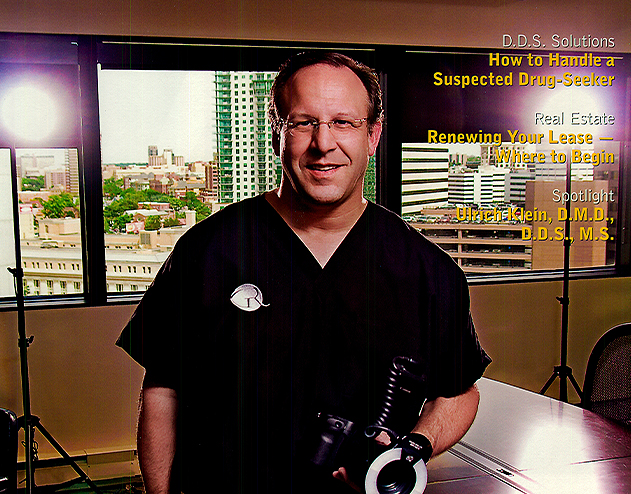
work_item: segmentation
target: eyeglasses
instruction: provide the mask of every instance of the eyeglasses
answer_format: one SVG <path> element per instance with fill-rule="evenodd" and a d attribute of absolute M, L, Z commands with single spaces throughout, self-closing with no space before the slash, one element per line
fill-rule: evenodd
<path fill-rule="evenodd" d="M 367 121 L 367 117 L 359 119 L 336 119 L 328 121 L 319 121 L 312 119 L 280 120 L 285 125 L 289 134 L 295 137 L 310 136 L 323 124 L 327 125 L 330 130 L 335 137 L 345 137 L 361 127 L 363 123 Z"/>

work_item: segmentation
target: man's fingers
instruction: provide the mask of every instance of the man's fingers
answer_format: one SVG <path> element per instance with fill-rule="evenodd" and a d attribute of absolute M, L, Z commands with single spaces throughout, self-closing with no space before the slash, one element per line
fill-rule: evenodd
<path fill-rule="evenodd" d="M 361 492 L 361 489 L 353 482 L 349 479 L 346 469 L 344 467 L 340 467 L 339 469 L 334 472 L 333 473 L 333 477 L 339 480 L 344 482 L 357 492 Z"/>

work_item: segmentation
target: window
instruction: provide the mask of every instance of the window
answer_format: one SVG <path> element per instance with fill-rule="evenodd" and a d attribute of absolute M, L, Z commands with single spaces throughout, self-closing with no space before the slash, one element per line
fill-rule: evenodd
<path fill-rule="evenodd" d="M 542 68 L 528 66 L 526 53 L 443 53 L 419 51 L 407 54 L 409 72 L 400 79 L 401 99 L 407 107 L 401 113 L 401 209 L 403 217 L 448 252 L 468 274 L 518 273 L 557 270 L 563 267 L 566 207 L 565 197 L 571 197 L 570 268 L 591 268 L 615 265 L 621 195 L 619 191 L 620 170 L 623 157 L 625 119 L 630 102 L 623 85 L 629 76 L 628 59 L 616 54 L 605 55 L 596 75 L 620 84 L 607 87 L 567 83 L 567 71 L 589 78 L 595 67 L 557 66 L 555 57 L 570 58 L 564 54 L 540 54 L 545 61 Z M 492 83 L 464 85 L 470 76 L 482 74 Z M 517 70 L 501 62 L 521 58 L 524 64 Z M 566 177 L 569 162 L 572 190 L 566 191 Z"/>
<path fill-rule="evenodd" d="M 265 73 L 238 71 L 155 71 L 102 68 L 98 72 L 102 157 L 106 258 L 108 284 L 118 289 L 124 278 L 114 263 L 141 260 L 145 263 L 142 275 L 149 284 L 177 240 L 191 224 L 184 223 L 186 210 L 195 210 L 198 221 L 211 213 L 210 204 L 230 203 L 240 198 L 237 191 L 242 190 L 238 168 L 248 143 L 239 140 L 239 131 L 246 115 L 232 110 L 230 103 L 238 91 L 258 101 L 267 101 L 271 82 L 255 84 L 243 82 L 237 89 L 226 82 L 236 76 L 240 80 Z M 280 177 L 280 161 L 271 153 L 271 142 L 262 144 L 269 148 L 270 156 L 261 162 L 262 174 L 269 170 L 272 177 Z M 145 209 L 169 219 L 169 224 L 150 224 Z M 156 105 L 162 109 L 163 115 L 173 125 L 164 126 L 162 120 L 154 118 Z M 256 133 L 265 137 L 270 130 L 266 116 Z M 109 246 L 127 244 L 126 253 L 114 253 Z M 271 180 L 259 192 L 272 189 L 279 184 Z M 136 273 L 129 264 L 126 273 Z M 208 169 L 220 176 L 216 181 Z M 129 124 L 120 126 L 121 120 Z"/>
<path fill-rule="evenodd" d="M 273 153 L 267 113 L 269 88 L 279 64 L 299 48 L 180 41 L 82 37 L 13 35 L 0 33 L 0 102 L 5 101 L 11 88 L 26 86 L 26 76 L 45 82 L 38 86 L 55 102 L 56 114 L 55 122 L 46 136 L 16 135 L 29 127 L 0 116 L 0 195 L 12 198 L 13 177 L 20 180 L 19 202 L 0 201 L 0 297 L 10 303 L 14 295 L 13 278 L 5 269 L 19 263 L 25 272 L 24 291 L 26 297 L 77 296 L 89 304 L 106 303 L 108 291 L 145 291 L 181 233 L 192 223 L 226 204 L 277 187 L 281 176 L 280 163 Z M 519 72 L 543 72 L 489 65 L 489 53 L 481 50 L 415 51 L 402 47 L 360 47 L 347 50 L 350 55 L 381 71 L 388 120 L 377 156 L 369 161 L 364 194 L 404 216 L 455 258 L 469 274 L 512 273 L 520 280 L 527 273 L 559 268 L 558 214 L 564 171 L 551 164 L 552 151 L 563 153 L 562 145 L 550 144 L 549 132 L 571 134 L 567 126 L 553 124 L 555 115 L 615 116 L 614 126 L 580 125 L 595 137 L 592 144 L 580 147 L 581 162 L 571 163 L 571 185 L 575 198 L 592 199 L 584 208 L 575 200 L 572 213 L 575 242 L 572 247 L 572 267 L 604 268 L 597 273 L 629 268 L 629 184 L 620 182 L 623 168 L 629 167 L 628 138 L 623 131 L 629 124 L 630 97 L 624 90 L 630 78 L 629 54 L 615 54 L 615 66 L 592 71 L 616 77 L 612 87 L 551 88 L 519 85 Z M 514 74 L 516 83 L 509 87 L 447 85 L 446 75 L 487 74 Z M 474 135 L 490 141 L 472 146 L 448 141 L 450 134 Z M 20 259 L 16 259 L 13 222 L 18 221 Z M 541 133 L 547 142 L 529 142 L 529 136 Z M 543 163 L 530 163 L 540 152 L 547 156 Z M 436 72 L 444 75 L 441 86 L 434 84 Z M 579 105 L 564 106 L 570 95 Z M 571 71 L 582 74 L 586 69 L 573 66 Z M 155 210 L 152 220 L 144 212 Z"/>
<path fill-rule="evenodd" d="M 15 297 L 14 282 L 13 276 L 9 272 L 7 268 L 15 267 L 16 262 L 14 244 L 14 218 L 12 201 L 4 200 L 0 202 L 0 237 L 2 240 L 2 248 L 0 251 L 0 297 Z M 12 197 L 11 162 L 10 153 L 9 149 L 0 149 L 0 193 L 4 198 Z M 25 283 L 25 294 L 28 290 Z"/>
<path fill-rule="evenodd" d="M 24 279 L 28 287 L 40 272 L 40 261 L 45 271 L 54 269 L 53 258 L 56 263 L 55 283 L 62 281 L 70 281 L 70 277 L 82 276 L 80 261 L 82 256 L 81 219 L 81 209 L 79 185 L 79 162 L 77 149 L 31 149 L 16 149 L 21 191 L 18 192 L 20 220 L 21 258 L 33 268 L 24 269 Z M 72 274 L 66 272 L 65 268 L 66 262 L 70 262 Z M 50 289 L 46 295 L 59 294 Z"/>
<path fill-rule="evenodd" d="M 0 262 L 3 268 L 14 266 L 19 252 L 24 278 L 24 293 L 26 297 L 59 294 L 59 281 L 68 281 L 68 276 L 61 268 L 62 262 L 69 260 L 81 260 L 83 255 L 82 226 L 82 204 L 80 193 L 82 178 L 80 148 L 78 56 L 77 46 L 60 37 L 52 37 L 42 53 L 29 45 L 28 40 L 19 43 L 20 50 L 14 48 L 15 39 L 9 37 L 3 40 L 3 48 L 0 58 L 0 186 L 4 198 L 13 198 L 12 189 L 16 190 L 17 205 L 11 199 L 3 201 L 0 211 Z M 7 269 L 0 269 L 0 298 L 14 297 L 13 281 L 4 275 Z M 40 292 L 40 276 L 47 271 L 45 294 Z M 14 240 L 14 219 L 18 217 L 19 247 Z"/>

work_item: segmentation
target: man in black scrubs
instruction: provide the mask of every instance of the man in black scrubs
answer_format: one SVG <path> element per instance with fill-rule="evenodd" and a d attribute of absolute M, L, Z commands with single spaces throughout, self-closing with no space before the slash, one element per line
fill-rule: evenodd
<path fill-rule="evenodd" d="M 468 289 L 464 275 L 450 257 L 393 214 L 363 198 L 363 181 L 369 157 L 375 153 L 382 130 L 381 94 L 376 76 L 366 67 L 340 54 L 318 53 L 295 56 L 282 67 L 272 90 L 273 145 L 284 166 L 279 189 L 228 207 L 192 228 L 180 239 L 117 342 L 146 369 L 142 392 L 138 434 L 139 457 L 147 492 L 314 493 L 351 492 L 352 479 L 343 464 L 320 474 L 305 467 L 317 414 L 329 414 L 366 425 L 374 421 L 381 405 L 389 367 L 395 356 L 409 357 L 420 364 L 420 371 L 427 379 L 426 396 L 419 396 L 414 409 L 419 418 L 400 434 L 417 433 L 426 437 L 426 453 L 436 455 L 451 447 L 468 429 L 477 411 L 479 396 L 475 384 L 490 361 L 478 343 L 470 315 Z"/>

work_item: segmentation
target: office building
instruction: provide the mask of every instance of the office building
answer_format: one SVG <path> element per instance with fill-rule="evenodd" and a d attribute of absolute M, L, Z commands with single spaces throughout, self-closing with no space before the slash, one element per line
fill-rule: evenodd
<path fill-rule="evenodd" d="M 521 155 L 526 149 L 526 145 L 517 143 L 513 143 L 503 142 L 499 147 L 494 144 L 481 144 L 481 165 L 492 166 L 496 166 L 500 168 L 516 169 L 517 168 L 526 168 L 527 164 L 521 159 Z"/>
<path fill-rule="evenodd" d="M 446 205 L 448 200 L 448 187 L 449 153 L 448 149 L 420 143 L 404 143 L 402 147 L 402 215 L 418 214 L 422 208 Z"/>
<path fill-rule="evenodd" d="M 570 251 L 570 268 L 602 266 L 606 264 L 607 242 L 614 231 L 608 222 L 610 198 L 607 181 L 595 181 L 572 181 L 572 189 L 573 199 L 569 213 L 571 219 L 569 236 L 572 240 Z M 566 181 L 538 181 L 526 182 L 526 197 L 525 210 L 538 213 L 533 217 L 531 235 L 533 243 L 532 269 L 562 269 L 564 255 L 565 219 L 564 212 L 567 206 L 563 202 L 563 194 L 566 189 Z"/>
<path fill-rule="evenodd" d="M 78 151 L 74 148 L 69 149 L 64 149 L 64 158 L 66 170 L 66 192 L 74 196 L 79 196 L 79 174 Z"/>
<path fill-rule="evenodd" d="M 513 169 L 505 175 L 504 190 L 504 202 L 523 207 L 525 203 L 526 187 L 526 182 L 535 179 L 535 174 L 534 167 L 530 167 L 526 169 Z"/>
<path fill-rule="evenodd" d="M 66 190 L 67 172 L 66 168 L 64 166 L 63 168 L 51 169 L 46 170 L 44 177 L 44 187 L 47 189 L 60 189 L 64 191 Z"/>
<path fill-rule="evenodd" d="M 480 166 L 475 169 L 471 169 L 466 167 L 454 167 L 449 171 L 448 186 L 448 202 L 450 205 L 467 204 L 475 204 L 479 206 L 487 206 L 493 204 L 500 204 L 504 202 L 505 177 L 507 173 L 507 169 L 502 169 L 492 166 Z"/>
<path fill-rule="evenodd" d="M 223 203 L 234 202 L 247 197 L 252 197 L 277 186 L 280 178 L 280 162 L 274 155 L 272 148 L 272 137 L 267 111 L 269 104 L 269 94 L 274 74 L 269 72 L 216 72 L 216 87 L 217 153 L 220 180 L 219 201 Z"/>

